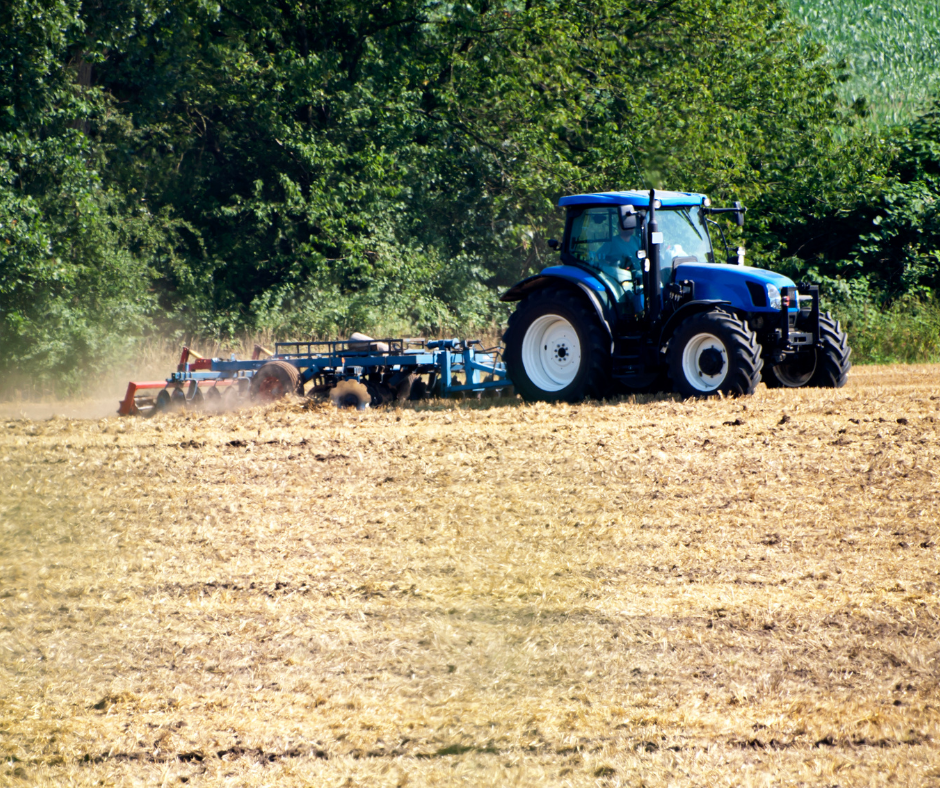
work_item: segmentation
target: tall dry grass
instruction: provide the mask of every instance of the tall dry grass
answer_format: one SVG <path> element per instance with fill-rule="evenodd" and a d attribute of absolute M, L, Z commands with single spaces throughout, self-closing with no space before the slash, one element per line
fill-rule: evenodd
<path fill-rule="evenodd" d="M 680 402 L 668 397 L 578 407 L 452 401 L 362 414 L 295 402 L 224 416 L 182 415 L 140 420 L 0 421 L 0 784 L 402 785 L 936 785 L 940 777 L 938 570 L 940 367 L 870 367 L 854 370 L 848 388 L 836 391 L 760 391 L 749 399 Z"/>

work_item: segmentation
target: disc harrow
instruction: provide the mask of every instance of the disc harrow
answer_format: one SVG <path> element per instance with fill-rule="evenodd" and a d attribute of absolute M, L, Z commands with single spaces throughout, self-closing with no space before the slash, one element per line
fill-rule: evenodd
<path fill-rule="evenodd" d="M 277 342 L 273 352 L 256 345 L 251 359 L 239 360 L 233 353 L 230 358 L 204 358 L 185 346 L 176 371 L 164 381 L 130 382 L 117 412 L 122 416 L 135 415 L 147 416 L 177 410 L 223 410 L 249 403 L 270 402 L 290 394 L 327 399 L 338 407 L 366 408 L 432 397 L 465 397 L 498 396 L 511 386 L 499 347 L 485 349 L 479 340 L 376 339 L 356 333 L 347 340 L 310 342 Z"/>

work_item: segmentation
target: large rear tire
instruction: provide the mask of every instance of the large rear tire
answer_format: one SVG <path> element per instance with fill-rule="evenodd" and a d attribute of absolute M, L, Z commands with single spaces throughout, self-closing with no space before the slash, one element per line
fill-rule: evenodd
<path fill-rule="evenodd" d="M 833 318 L 831 313 L 827 312 L 819 318 L 819 340 L 816 353 L 817 357 L 816 369 L 812 379 L 808 385 L 812 387 L 839 388 L 845 385 L 851 365 L 850 359 L 851 351 L 848 345 L 847 336 L 842 329 L 839 321 Z"/>
<path fill-rule="evenodd" d="M 251 399 L 258 402 L 271 402 L 280 399 L 288 394 L 297 394 L 300 390 L 300 375 L 298 369 L 290 363 L 280 360 L 274 360 L 266 362 L 251 379 L 250 390 Z"/>
<path fill-rule="evenodd" d="M 669 373 L 677 391 L 687 397 L 704 397 L 721 393 L 731 395 L 748 395 L 753 393 L 761 378 L 762 361 L 756 336 L 742 320 L 728 312 L 716 310 L 696 314 L 686 320 L 677 328 L 669 343 Z"/>
<path fill-rule="evenodd" d="M 557 401 L 578 402 L 587 397 L 602 398 L 609 393 L 610 384 L 611 342 L 592 309 L 575 293 L 554 288 L 544 288 L 527 297 L 510 317 L 508 329 L 504 336 L 507 372 L 518 393 L 527 401 Z"/>

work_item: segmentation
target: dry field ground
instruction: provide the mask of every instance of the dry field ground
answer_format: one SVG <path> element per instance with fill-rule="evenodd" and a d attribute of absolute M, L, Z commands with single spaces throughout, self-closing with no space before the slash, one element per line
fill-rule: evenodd
<path fill-rule="evenodd" d="M 857 368 L 841 391 L 767 391 L 740 400 L 627 402 L 562 406 L 459 402 L 359 413 L 294 402 L 225 415 L 172 415 L 149 420 L 0 419 L 0 785 L 422 786 L 426 785 L 613 786 L 940 786 L 940 546 L 940 366 Z"/>

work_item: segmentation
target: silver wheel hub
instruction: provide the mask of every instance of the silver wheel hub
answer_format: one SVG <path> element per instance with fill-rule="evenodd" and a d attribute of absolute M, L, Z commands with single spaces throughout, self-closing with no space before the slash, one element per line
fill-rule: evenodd
<path fill-rule="evenodd" d="M 559 391 L 572 383 L 576 377 L 581 365 L 581 346 L 577 333 L 571 323 L 561 316 L 550 314 L 535 319 L 527 330 L 522 342 L 522 365 L 531 382 L 544 392 Z"/>
<path fill-rule="evenodd" d="M 715 335 L 708 333 L 702 333 L 694 336 L 688 341 L 682 353 L 682 365 L 685 378 L 697 391 L 708 392 L 718 389 L 727 377 L 729 366 L 727 349 L 722 341 Z"/>

